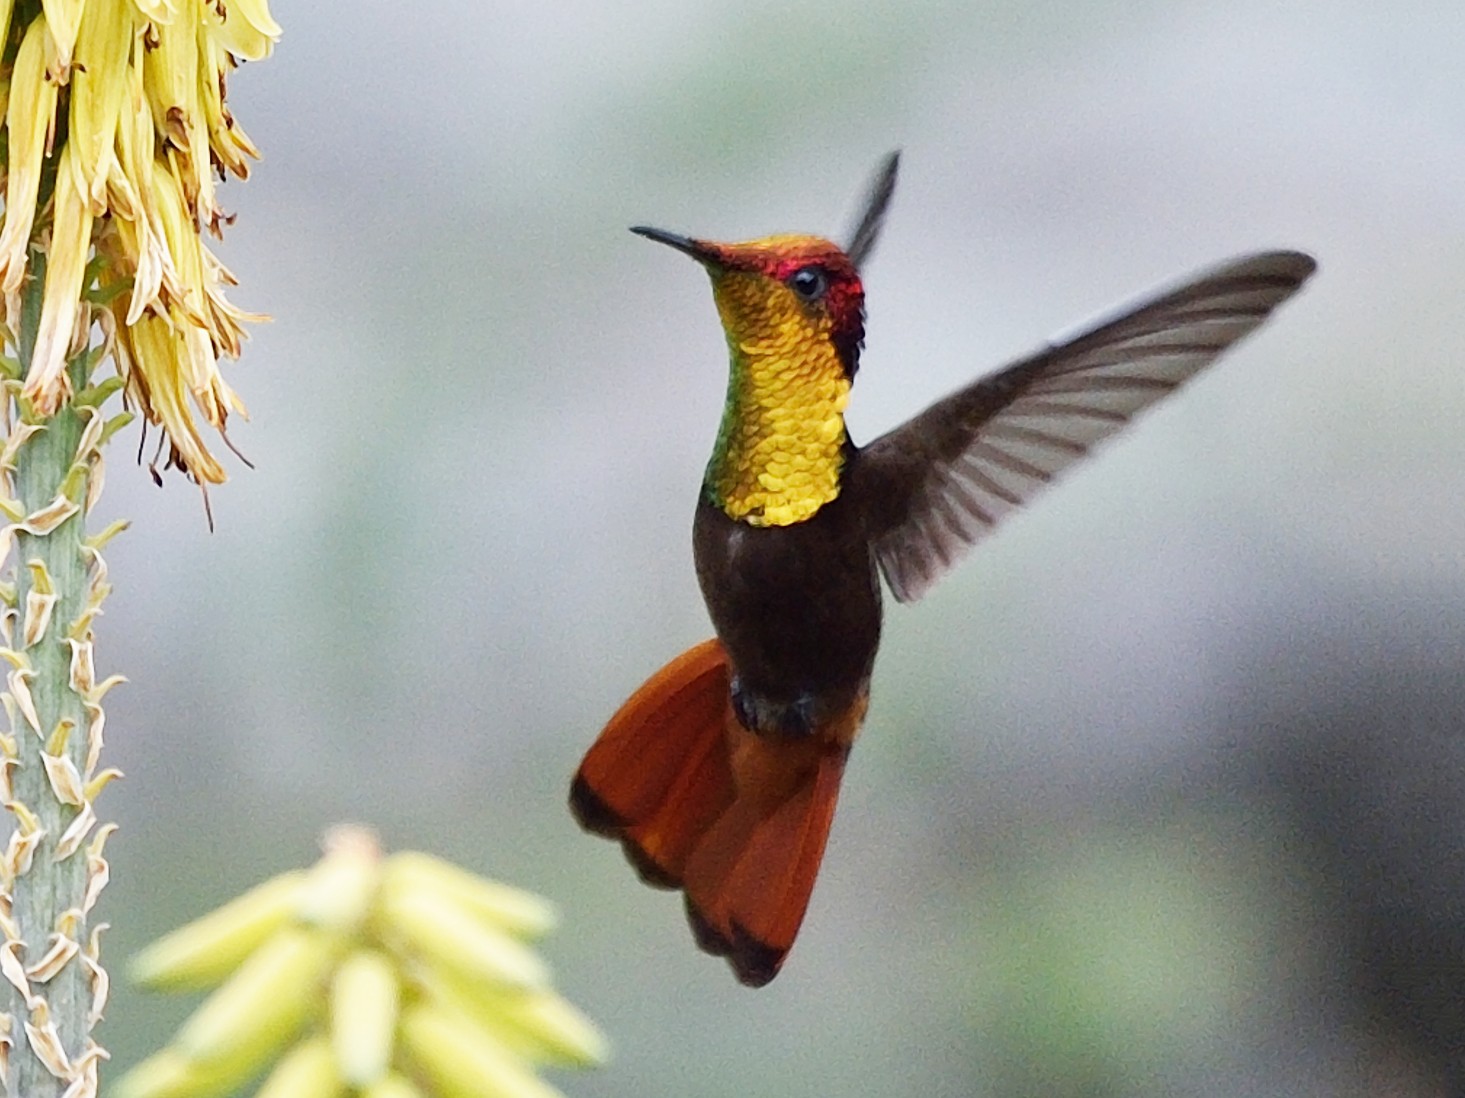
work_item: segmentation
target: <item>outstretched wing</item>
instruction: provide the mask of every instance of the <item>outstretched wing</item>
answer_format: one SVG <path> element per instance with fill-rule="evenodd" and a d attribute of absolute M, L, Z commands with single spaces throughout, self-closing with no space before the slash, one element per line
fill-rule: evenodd
<path fill-rule="evenodd" d="M 1275 251 L 1233 259 L 1085 331 L 952 394 L 861 450 L 852 466 L 852 487 L 862 498 L 874 551 L 893 594 L 899 601 L 914 601 L 1006 515 L 1124 426 L 1137 413 L 1166 396 L 1257 327 L 1311 275 L 1316 263 L 1301 252 Z"/>

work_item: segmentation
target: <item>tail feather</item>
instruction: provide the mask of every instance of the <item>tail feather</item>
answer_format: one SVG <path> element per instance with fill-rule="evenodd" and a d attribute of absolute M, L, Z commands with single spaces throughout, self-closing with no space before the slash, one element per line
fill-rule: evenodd
<path fill-rule="evenodd" d="M 837 801 L 844 765 L 843 753 L 827 755 L 816 769 L 813 778 L 761 825 L 750 842 L 730 886 L 736 897 L 730 906 L 735 954 L 747 955 L 747 963 L 733 962 L 741 973 L 767 972 L 761 982 L 772 979 L 799 931 L 820 868 Z M 770 952 L 778 955 L 770 971 L 766 955 L 759 964 L 752 963 Z"/>
<path fill-rule="evenodd" d="M 777 781 L 764 786 L 758 795 L 740 798 L 721 816 L 689 861 L 684 885 L 688 914 L 701 948 L 727 958 L 742 983 L 762 987 L 777 974 L 800 929 L 820 867 L 836 804 L 846 750 L 824 744 L 767 743 L 753 738 L 765 757 L 760 763 L 786 768 Z"/>
<path fill-rule="evenodd" d="M 572 789 L 571 808 L 581 825 L 594 833 L 616 838 L 625 827 L 648 823 L 664 805 L 677 780 L 687 771 L 689 762 L 722 731 L 729 686 L 726 656 L 719 641 L 712 639 L 687 650 L 650 678 L 616 712 L 583 760 Z"/>
<path fill-rule="evenodd" d="M 757 735 L 743 728 L 731 710 L 727 657 L 720 643 L 712 639 L 682 654 L 651 678 L 617 712 L 585 757 L 571 789 L 571 810 L 585 829 L 619 841 L 643 880 L 655 886 L 684 888 L 688 915 L 700 947 L 728 959 L 742 983 L 761 987 L 776 975 L 798 932 L 816 879 L 833 816 L 847 751 L 864 713 L 864 698 L 831 726 L 799 739 Z"/>
<path fill-rule="evenodd" d="M 623 843 L 644 880 L 662 887 L 681 887 L 687 861 L 706 832 L 736 798 L 731 769 L 727 764 L 723 717 L 720 713 L 717 724 L 705 726 L 702 735 L 693 736 L 696 745 L 685 755 L 685 768 L 668 791 L 660 808 L 647 822 L 627 827 Z"/>

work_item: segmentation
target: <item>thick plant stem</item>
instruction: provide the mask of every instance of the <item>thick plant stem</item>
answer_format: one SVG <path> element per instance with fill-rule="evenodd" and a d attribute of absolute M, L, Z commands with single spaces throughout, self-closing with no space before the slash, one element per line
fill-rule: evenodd
<path fill-rule="evenodd" d="M 0 957 L 9 1027 L 5 1091 L 13 1098 L 85 1098 L 96 1093 L 96 1061 L 105 1054 L 89 1037 L 106 995 L 106 977 L 99 964 L 97 934 L 88 932 L 89 914 L 108 873 L 101 848 L 111 827 L 97 829 L 93 798 L 111 775 L 97 773 L 102 731 L 101 697 L 111 682 L 95 682 L 91 627 L 107 585 L 101 557 L 85 538 L 86 515 L 100 477 L 101 411 L 88 402 L 96 394 L 86 386 L 90 357 L 84 353 L 69 368 L 75 396 L 44 422 L 31 421 L 24 407 L 11 409 L 4 452 L 12 498 L 4 501 L 13 538 L 14 593 L 3 654 L 9 666 L 4 701 L 11 727 L 3 743 L 12 831 L 0 868 L 7 907 Z M 19 342 L 22 373 L 34 347 L 43 259 L 33 253 L 34 275 L 25 300 Z"/>

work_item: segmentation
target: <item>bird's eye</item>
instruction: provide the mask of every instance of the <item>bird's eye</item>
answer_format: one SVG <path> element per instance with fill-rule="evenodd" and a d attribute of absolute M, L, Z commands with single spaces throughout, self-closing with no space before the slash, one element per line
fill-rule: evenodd
<path fill-rule="evenodd" d="M 822 298 L 828 290 L 828 281 L 825 272 L 817 266 L 806 266 L 793 272 L 786 280 L 788 286 L 803 300 L 810 303 L 815 302 Z"/>

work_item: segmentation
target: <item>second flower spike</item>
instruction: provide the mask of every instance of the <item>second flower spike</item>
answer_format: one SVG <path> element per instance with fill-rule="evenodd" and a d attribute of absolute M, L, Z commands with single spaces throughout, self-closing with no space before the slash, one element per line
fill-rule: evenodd
<path fill-rule="evenodd" d="M 539 1065 L 589 1067 L 605 1059 L 607 1044 L 590 1021 L 550 989 L 548 971 L 527 942 L 553 925 L 553 909 L 538 896 L 475 876 L 431 856 L 414 852 L 385 857 L 369 831 L 343 826 L 327 835 L 324 858 L 310 871 L 285 873 L 148 947 L 133 963 L 134 978 L 157 989 L 216 988 L 167 1047 L 132 1070 L 118 1085 L 121 1098 L 209 1098 L 229 1094 L 282 1055 L 260 1092 L 274 1098 L 339 1094 L 503 1098 L 557 1093 L 536 1077 Z"/>

